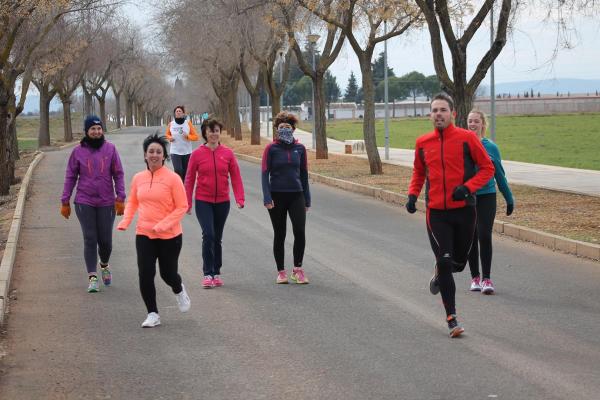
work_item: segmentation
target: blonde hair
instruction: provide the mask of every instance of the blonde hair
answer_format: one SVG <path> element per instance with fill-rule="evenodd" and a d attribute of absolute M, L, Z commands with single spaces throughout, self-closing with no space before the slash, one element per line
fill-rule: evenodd
<path fill-rule="evenodd" d="M 483 124 L 483 126 L 481 136 L 485 138 L 486 134 L 488 123 L 485 113 L 478 109 L 472 109 L 469 113 L 469 114 L 474 113 L 479 115 L 482 120 Z"/>

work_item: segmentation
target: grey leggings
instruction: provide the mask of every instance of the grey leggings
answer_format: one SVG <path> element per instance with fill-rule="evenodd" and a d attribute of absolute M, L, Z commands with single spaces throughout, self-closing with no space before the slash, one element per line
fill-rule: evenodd
<path fill-rule="evenodd" d="M 114 206 L 96 207 L 75 203 L 75 210 L 81 226 L 84 240 L 84 257 L 88 274 L 96 273 L 97 269 L 97 260 L 99 254 L 100 260 L 103 264 L 108 264 L 112 249 L 112 233 L 115 216 L 115 211 Z"/>

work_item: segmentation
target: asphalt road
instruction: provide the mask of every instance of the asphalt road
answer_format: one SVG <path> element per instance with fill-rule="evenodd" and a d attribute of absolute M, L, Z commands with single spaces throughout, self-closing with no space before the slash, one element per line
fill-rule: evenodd
<path fill-rule="evenodd" d="M 7 324 L 8 354 L 0 363 L 0 399 L 490 399 L 600 399 L 600 268 L 599 264 L 497 236 L 492 274 L 498 293 L 492 297 L 468 292 L 469 272 L 457 274 L 457 310 L 467 332 L 461 339 L 448 339 L 440 297 L 427 292 L 433 258 L 426 235 L 423 214 L 408 215 L 404 210 L 369 198 L 316 184 L 312 185 L 313 206 L 308 215 L 305 266 L 310 285 L 276 285 L 270 220 L 262 204 L 258 165 L 241 162 L 247 205 L 243 210 L 232 209 L 224 231 L 224 287 L 210 290 L 201 289 L 201 230 L 194 216 L 185 216 L 180 271 L 193 303 L 190 312 L 181 315 L 170 290 L 157 276 L 157 294 L 162 326 L 150 330 L 139 327 L 146 313 L 138 288 L 133 226 L 128 232 L 114 232 L 113 285 L 96 294 L 87 294 L 80 227 L 74 216 L 66 222 L 57 210 L 69 150 L 48 153 L 36 170 L 27 205 L 13 281 L 14 295 Z M 121 153 L 128 180 L 143 167 L 140 130 L 132 129 L 109 136 Z M 291 239 L 285 256 L 291 263 Z"/>

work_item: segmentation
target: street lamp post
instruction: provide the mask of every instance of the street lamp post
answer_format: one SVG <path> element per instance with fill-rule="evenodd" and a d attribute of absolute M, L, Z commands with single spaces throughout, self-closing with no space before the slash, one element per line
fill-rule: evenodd
<path fill-rule="evenodd" d="M 314 80 L 310 80 L 312 81 L 312 102 L 311 106 L 312 110 L 312 149 L 316 149 L 316 140 L 315 117 L 315 85 Z M 315 46 L 320 37 L 319 35 L 315 34 L 309 34 L 307 38 L 311 45 L 312 59 L 312 69 L 316 76 L 315 48 Z"/>
<path fill-rule="evenodd" d="M 279 82 L 280 86 L 279 87 L 281 92 L 280 95 L 280 109 L 283 110 L 283 99 L 284 91 L 282 87 L 283 76 L 284 58 L 284 51 L 280 49 L 279 54 Z"/>
<path fill-rule="evenodd" d="M 490 131 L 491 139 L 494 143 L 496 139 L 496 109 L 495 88 L 494 63 L 492 61 L 490 71 L 490 81 L 491 79 L 490 88 L 491 111 L 490 122 Z M 494 42 L 494 30 L 493 3 L 490 9 L 490 47 L 492 47 Z"/>
<path fill-rule="evenodd" d="M 387 46 L 387 38 L 384 42 L 384 91 L 385 117 L 384 121 L 385 137 L 385 160 L 389 160 L 389 146 L 390 142 L 389 131 L 389 115 L 388 92 L 388 85 Z M 387 35 L 387 21 L 384 21 L 384 36 Z"/>

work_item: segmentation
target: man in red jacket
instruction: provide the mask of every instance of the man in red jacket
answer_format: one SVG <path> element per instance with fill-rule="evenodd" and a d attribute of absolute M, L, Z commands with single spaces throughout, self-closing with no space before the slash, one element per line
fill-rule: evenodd
<path fill-rule="evenodd" d="M 494 166 L 481 143 L 473 132 L 454 126 L 451 121 L 455 114 L 453 101 L 447 94 L 437 94 L 432 100 L 430 117 L 434 127 L 433 131 L 417 138 L 415 148 L 414 167 L 408 193 L 407 211 L 413 214 L 416 210 L 416 201 L 425 182 L 427 190 L 425 194 L 427 231 L 436 260 L 435 272 L 430 284 L 431 294 L 440 292 L 445 308 L 450 337 L 457 337 L 465 331 L 457 321 L 455 305 L 455 285 L 452 273 L 462 271 L 466 264 L 476 225 L 475 192 L 487 183 L 494 174 Z"/>

